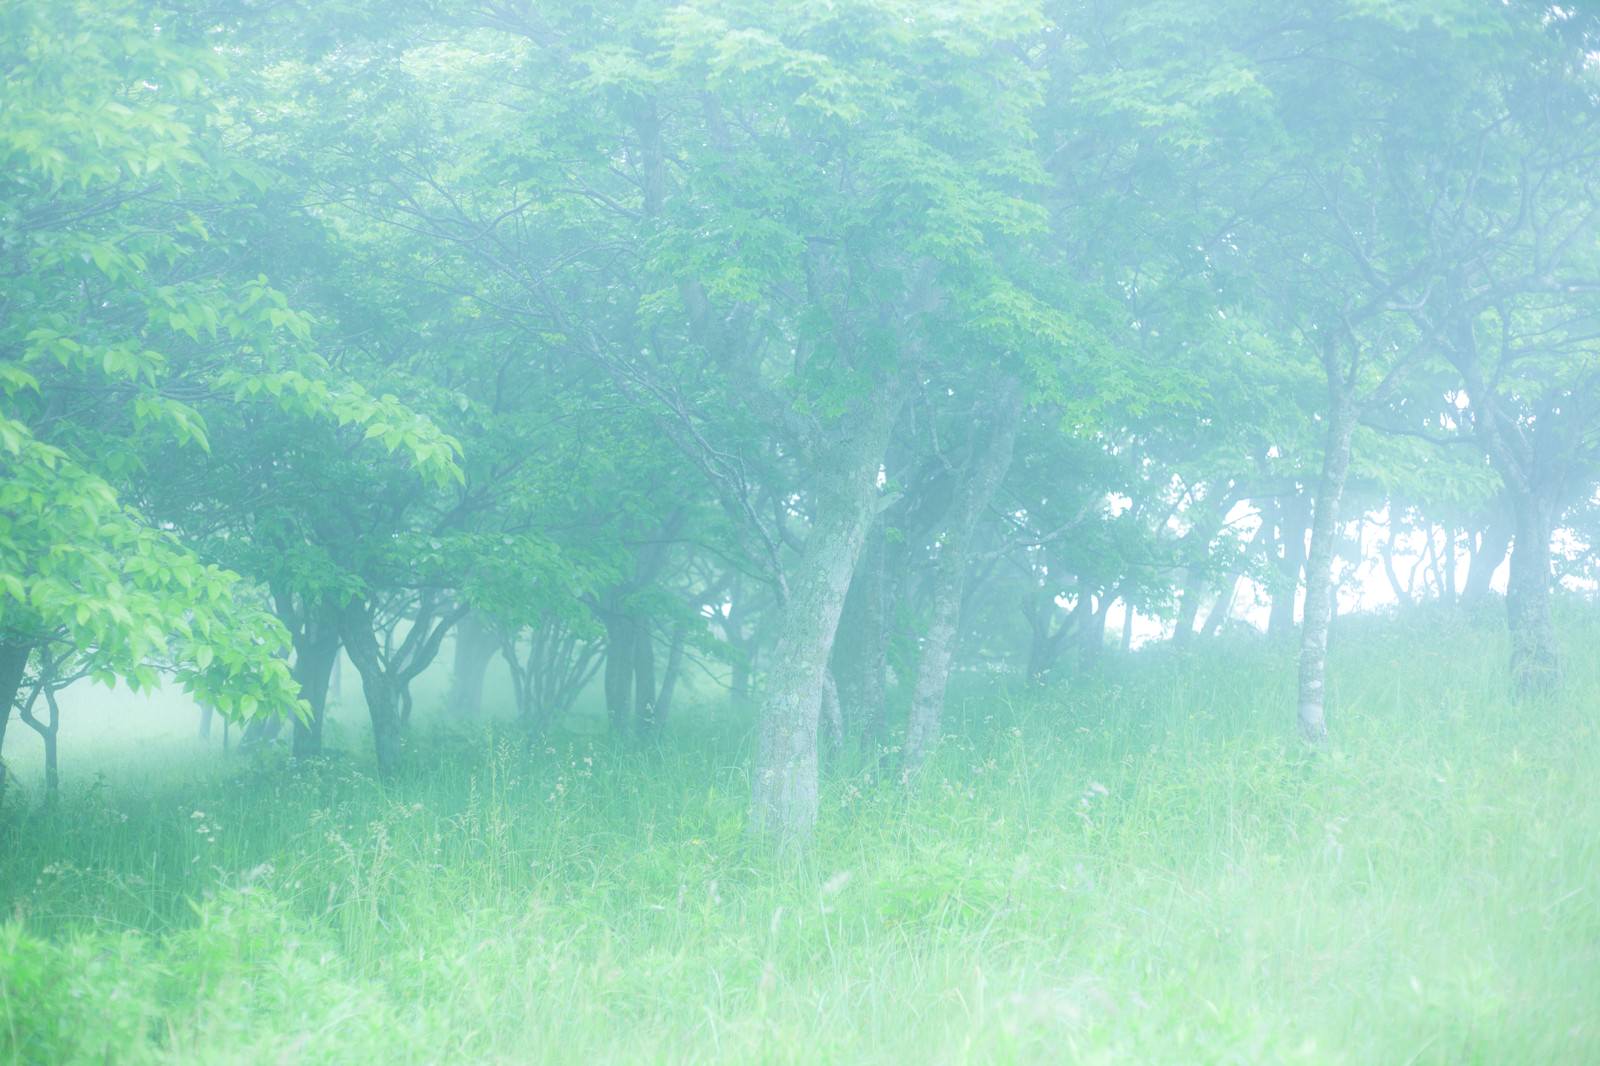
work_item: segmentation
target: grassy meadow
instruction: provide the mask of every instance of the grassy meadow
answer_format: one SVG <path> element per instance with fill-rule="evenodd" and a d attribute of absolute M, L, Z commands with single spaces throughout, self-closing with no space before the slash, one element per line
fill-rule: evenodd
<path fill-rule="evenodd" d="M 1570 678 L 1558 703 L 1519 707 L 1507 700 L 1501 628 L 1443 614 L 1341 622 L 1332 665 L 1334 741 L 1314 755 L 1291 738 L 1292 652 L 1248 642 L 1188 659 L 1152 652 L 1132 668 L 1035 692 L 969 687 L 953 698 L 949 734 L 930 770 L 911 787 L 876 778 L 855 755 L 835 757 L 817 847 L 797 865 L 762 854 L 744 837 L 748 717 L 709 699 L 680 713 L 662 746 L 645 749 L 563 729 L 528 753 L 512 735 L 418 725 L 412 744 L 438 750 L 386 787 L 367 774 L 362 745 L 316 766 L 153 744 L 97 777 L 77 763 L 56 807 L 9 805 L 0 827 L 0 1061 L 26 1063 L 832 1062 L 1305 1063 L 1595 1063 L 1600 1051 L 1600 622 L 1576 612 L 1562 620 Z"/>

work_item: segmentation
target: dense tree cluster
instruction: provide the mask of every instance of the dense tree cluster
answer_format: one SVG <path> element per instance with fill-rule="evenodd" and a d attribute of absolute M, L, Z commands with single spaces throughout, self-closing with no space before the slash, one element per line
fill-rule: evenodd
<path fill-rule="evenodd" d="M 661 730 L 687 663 L 713 664 L 755 716 L 752 828 L 785 843 L 804 842 L 816 818 L 820 756 L 859 750 L 893 774 L 914 775 L 937 743 L 951 670 L 966 662 L 1042 679 L 1085 669 L 1143 619 L 1184 650 L 1228 627 L 1248 578 L 1270 598 L 1270 633 L 1299 642 L 1299 727 L 1312 742 L 1325 735 L 1324 660 L 1339 587 L 1359 566 L 1380 561 L 1398 599 L 1482 600 L 1507 555 L 1512 679 L 1530 696 L 1560 683 L 1551 614 L 1557 532 L 1594 530 L 1600 444 L 1600 27 L 1578 8 L 1477 0 L 1140 0 L 870 0 L 263 2 L 251 0 L 13 0 L 0 14 L 0 699 L 53 738 L 58 688 L 85 675 L 149 686 L 164 672 L 258 736 L 290 721 L 297 756 L 320 753 L 330 674 L 342 651 L 359 674 L 382 772 L 401 760 L 414 678 L 454 646 L 453 706 L 475 710 L 491 658 L 510 663 L 520 725 L 537 735 L 593 680 L 619 733 Z M 1414 568 L 1394 563 L 1397 535 L 1427 544 Z"/>

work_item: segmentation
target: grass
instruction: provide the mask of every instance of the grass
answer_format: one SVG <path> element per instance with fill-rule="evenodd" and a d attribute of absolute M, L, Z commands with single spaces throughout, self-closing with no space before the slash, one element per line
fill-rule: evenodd
<path fill-rule="evenodd" d="M 273 762 L 184 764 L 69 794 L 56 810 L 9 816 L 0 844 L 0 1062 L 1107 1062 L 1590 1063 L 1600 1061 L 1600 683 L 1595 620 L 1565 619 L 1571 677 L 1561 699 L 1517 708 L 1504 697 L 1504 643 L 1496 628 L 1420 614 L 1404 621 L 1348 620 L 1333 654 L 1334 743 L 1314 757 L 1290 740 L 1291 666 L 1287 653 L 1243 645 L 1188 661 L 1152 653 L 1115 676 L 1036 694 L 972 691 L 953 700 L 951 732 L 928 775 L 910 790 L 844 766 L 828 777 L 818 846 L 801 867 L 778 867 L 743 838 L 747 759 L 738 733 L 685 718 L 664 747 L 646 751 L 563 735 L 528 757 L 506 740 L 425 738 L 409 776 L 383 787 L 352 758 L 294 770 Z"/>

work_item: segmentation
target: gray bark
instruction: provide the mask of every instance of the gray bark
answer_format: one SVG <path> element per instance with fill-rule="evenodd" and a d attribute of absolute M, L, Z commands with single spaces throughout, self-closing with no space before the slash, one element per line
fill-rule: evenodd
<path fill-rule="evenodd" d="M 761 702 L 757 755 L 752 790 L 752 830 L 788 851 L 806 845 L 813 831 L 818 811 L 818 721 L 823 680 L 843 603 L 865 538 L 876 513 L 879 493 L 876 480 L 899 404 L 877 394 L 872 406 L 853 415 L 853 427 L 815 463 L 818 479 L 812 526 L 787 586 Z"/>
<path fill-rule="evenodd" d="M 1352 399 L 1339 388 L 1334 386 L 1321 475 L 1319 481 L 1306 566 L 1306 596 L 1300 646 L 1298 719 L 1301 733 L 1313 743 L 1326 738 L 1325 685 L 1327 647 L 1334 604 L 1332 574 L 1338 531 L 1339 513 L 1349 468 L 1352 437 L 1359 417 Z"/>

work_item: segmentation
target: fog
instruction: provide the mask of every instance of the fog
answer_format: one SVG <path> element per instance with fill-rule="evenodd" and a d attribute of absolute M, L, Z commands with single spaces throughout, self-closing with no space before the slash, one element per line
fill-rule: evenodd
<path fill-rule="evenodd" d="M 0 1062 L 1600 1062 L 1600 655 L 1600 12 L 1528 0 L 951 0 L 7 0 L 0 8 Z"/>

